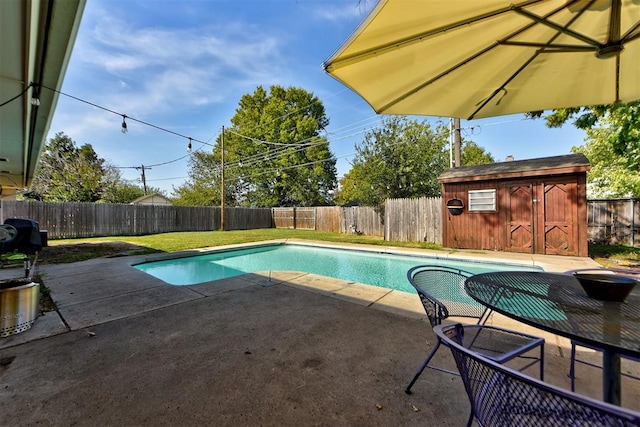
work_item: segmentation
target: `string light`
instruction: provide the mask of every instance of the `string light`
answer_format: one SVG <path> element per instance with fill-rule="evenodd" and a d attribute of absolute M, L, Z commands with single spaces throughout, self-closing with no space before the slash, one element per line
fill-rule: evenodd
<path fill-rule="evenodd" d="M 33 106 L 39 106 L 40 104 L 39 94 L 38 91 L 37 84 L 33 83 L 31 83 L 32 90 L 32 94 L 31 103 Z"/>
<path fill-rule="evenodd" d="M 100 105 L 88 101 L 63 92 L 59 90 L 40 84 L 40 87 L 70 98 L 86 104 L 123 117 L 122 128 L 122 133 L 127 133 L 127 127 L 125 119 L 129 119 L 130 121 L 134 121 L 143 125 L 154 128 L 158 130 L 178 136 L 185 139 L 190 139 L 191 141 L 214 147 L 214 145 L 207 142 L 191 138 L 185 135 L 179 133 L 153 124 L 115 111 Z"/>
<path fill-rule="evenodd" d="M 312 142 L 314 137 L 287 143 L 266 141 L 244 135 L 230 129 L 224 129 L 239 137 L 261 144 L 279 146 L 268 155 L 260 154 L 251 155 L 229 165 L 229 169 L 260 164 L 264 156 L 266 161 L 291 154 L 290 149 L 295 148 L 295 152 L 301 151 L 311 147 L 328 143 L 329 141 Z M 139 123 L 189 140 L 187 147 L 187 151 L 190 155 L 193 149 L 193 141 L 204 145 L 215 147 L 215 145 L 208 142 L 202 141 L 156 125 L 122 114 L 102 106 L 74 96 L 44 85 L 38 85 L 31 83 L 21 94 L 5 102 L 1 103 L 0 107 L 5 105 L 23 95 L 31 86 L 33 90 L 31 103 L 40 101 L 36 96 L 38 87 L 42 87 L 65 96 L 123 117 L 121 132 L 128 133 L 126 119 L 132 120 Z M 380 121 L 379 116 L 374 116 L 338 129 L 328 133 L 328 135 L 335 135 L 341 132 L 349 131 L 354 127 L 363 125 L 363 122 Z M 308 166 L 314 164 L 327 162 L 335 159 L 354 156 L 355 152 L 341 157 L 331 158 L 283 168 L 282 170 Z M 373 128 L 365 128 L 352 134 L 332 139 L 345 139 L 370 130 Z M 258 175 L 267 173 L 280 172 L 279 169 L 263 169 Z M 182 159 L 186 156 L 171 161 L 150 166 L 165 165 Z M 506 123 L 504 122 L 484 124 L 486 126 Z M 478 125 L 470 127 L 473 133 L 474 128 L 482 128 Z M 512 121 L 531 120 L 531 117 Z M 290 111 L 287 115 L 294 113 Z M 308 107 L 302 108 L 296 112 Z"/>

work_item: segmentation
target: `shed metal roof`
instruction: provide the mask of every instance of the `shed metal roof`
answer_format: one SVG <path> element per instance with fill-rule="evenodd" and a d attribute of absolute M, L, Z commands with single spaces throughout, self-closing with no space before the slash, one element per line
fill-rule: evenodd
<path fill-rule="evenodd" d="M 590 168 L 590 163 L 584 154 L 580 153 L 566 155 L 531 159 L 461 167 L 448 169 L 443 172 L 438 179 L 442 183 L 499 179 L 508 179 L 550 175 L 554 175 L 587 172 Z"/>

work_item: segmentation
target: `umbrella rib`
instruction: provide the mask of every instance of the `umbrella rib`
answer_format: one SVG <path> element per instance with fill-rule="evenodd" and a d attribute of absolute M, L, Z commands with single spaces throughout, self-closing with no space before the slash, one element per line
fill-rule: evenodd
<path fill-rule="evenodd" d="M 503 91 L 505 92 L 504 97 L 507 93 L 505 87 L 533 61 L 539 55 L 540 51 L 538 51 L 533 55 L 524 63 L 520 66 L 518 70 L 511 75 L 504 83 L 489 96 L 482 101 L 477 109 L 469 116 L 467 120 L 472 120 L 478 112 L 482 110 L 497 94 Z M 502 99 L 501 97 L 497 104 L 499 104 Z"/>
<path fill-rule="evenodd" d="M 639 38 L 640 37 L 640 33 L 630 36 L 624 39 L 624 41 L 625 43 L 631 41 L 632 41 Z"/>
<path fill-rule="evenodd" d="M 498 42 L 503 45 L 517 46 L 528 47 L 535 47 L 544 49 L 544 52 L 552 53 L 555 52 L 576 52 L 595 51 L 597 48 L 589 46 L 584 46 L 564 44 L 553 44 L 555 45 L 538 43 L 528 42 L 521 42 L 503 41 Z M 554 50 L 547 50 L 552 49 Z"/>
<path fill-rule="evenodd" d="M 394 105 L 435 82 L 452 72 L 490 51 L 501 44 L 508 43 L 504 41 L 514 37 L 516 37 L 536 24 L 533 22 L 528 25 L 518 30 L 507 36 L 502 40 L 497 41 L 491 45 L 473 55 L 458 63 L 434 77 L 408 91 L 376 110 L 377 113 L 382 113 L 386 110 Z M 503 90 L 504 86 L 516 76 L 521 70 L 521 69 L 506 82 L 486 99 L 481 108 L 475 111 L 471 117 L 477 113 L 488 102 L 498 93 Z M 562 9 L 562 7 L 547 14 L 545 18 L 553 15 Z M 535 57 L 534 55 L 526 64 L 528 65 Z M 513 6 L 508 9 L 513 11 Z"/>
<path fill-rule="evenodd" d="M 544 17 L 541 17 L 523 9 L 519 7 L 515 7 L 514 10 L 522 15 L 531 19 L 536 22 L 549 27 L 562 33 L 575 38 L 595 47 L 600 47 L 601 43 L 584 35 L 571 30 L 565 26 L 562 26 L 548 20 Z"/>
<path fill-rule="evenodd" d="M 612 0 L 611 7 L 609 27 L 609 35 L 607 44 L 617 44 L 621 47 L 622 45 L 620 35 L 621 27 L 620 29 L 621 21 L 621 0 Z M 615 57 L 615 101 L 616 103 L 620 101 L 619 91 L 620 87 L 620 56 L 618 53 Z"/>
<path fill-rule="evenodd" d="M 623 43 L 627 43 L 628 42 L 636 39 L 640 36 L 640 32 L 633 34 L 635 32 L 640 28 L 640 22 L 638 22 L 624 34 L 621 39 Z"/>
<path fill-rule="evenodd" d="M 368 58 L 379 55 L 385 51 L 392 50 L 419 42 L 426 38 L 480 21 L 513 11 L 513 9 L 528 6 L 532 4 L 538 3 L 543 0 L 528 0 L 517 5 L 513 5 L 469 18 L 443 27 L 437 28 L 397 40 L 379 45 L 365 50 L 348 55 L 334 61 L 330 60 L 323 64 L 324 71 L 329 72 L 355 62 L 359 62 Z"/>
<path fill-rule="evenodd" d="M 618 43 L 620 40 L 621 2 L 620 0 L 612 0 L 611 7 L 609 27 L 609 35 L 607 43 Z"/>
<path fill-rule="evenodd" d="M 507 92 L 505 87 L 536 58 L 539 54 L 548 52 L 545 48 L 552 47 L 551 43 L 561 34 L 567 34 L 568 26 L 575 22 L 584 11 L 584 8 L 582 11 L 567 23 L 566 27 L 557 26 L 557 24 L 552 24 L 557 27 L 558 32 L 551 38 L 547 44 L 541 45 L 541 49 L 537 51 L 514 73 L 497 89 L 481 103 L 479 107 L 469 116 L 468 120 L 473 119 L 477 113 L 483 109 L 496 95 L 502 91 L 505 91 L 505 97 Z M 533 19 L 537 22 L 544 23 L 550 22 L 545 19 L 553 14 L 549 14 L 545 17 L 539 17 L 536 15 L 530 15 L 533 17 L 538 18 L 541 20 Z M 498 103 L 503 99 L 501 97 Z M 548 51 L 550 52 L 556 52 L 555 51 Z"/>
<path fill-rule="evenodd" d="M 616 63 L 615 68 L 616 66 L 615 75 L 615 99 L 616 99 L 615 103 L 619 102 L 620 100 L 619 92 L 620 86 L 620 57 L 618 54 L 616 57 Z"/>
<path fill-rule="evenodd" d="M 398 97 L 397 97 L 390 102 L 376 110 L 378 113 L 382 113 L 389 108 L 394 105 L 435 82 L 445 76 L 486 53 L 499 45 L 499 43 L 497 42 L 492 45 L 456 64 L 425 82 L 415 87 L 409 91 Z"/>

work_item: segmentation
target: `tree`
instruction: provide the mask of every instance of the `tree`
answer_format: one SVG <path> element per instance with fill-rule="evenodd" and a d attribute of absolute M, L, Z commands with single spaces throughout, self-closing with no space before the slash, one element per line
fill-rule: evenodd
<path fill-rule="evenodd" d="M 343 189 L 350 181 L 353 188 L 348 190 L 358 200 L 364 204 L 381 208 L 386 198 L 397 198 L 439 195 L 440 191 L 437 177 L 448 165 L 448 156 L 444 149 L 448 143 L 448 131 L 443 124 L 439 124 L 435 132 L 427 122 L 411 121 L 398 115 L 384 121 L 382 127 L 371 130 L 366 134 L 362 143 L 356 145 L 356 155 L 354 159 L 353 168 L 343 179 Z M 341 189 L 340 201 L 344 202 L 348 201 Z"/>
<path fill-rule="evenodd" d="M 387 198 L 434 197 L 440 195 L 441 191 L 438 177 L 449 165 L 449 131 L 446 125 L 439 123 L 434 130 L 426 121 L 420 122 L 399 116 L 395 116 L 385 120 L 381 128 L 373 129 L 366 134 L 362 143 L 356 146 L 356 154 L 352 168 L 340 181 L 340 188 L 336 200 L 340 205 L 356 201 L 381 209 Z M 464 166 L 494 162 L 493 157 L 473 141 L 462 141 L 461 161 Z"/>
<path fill-rule="evenodd" d="M 473 141 L 462 141 L 461 160 L 461 166 L 468 166 L 479 165 L 483 164 L 494 163 L 495 161 L 492 155 L 483 148 Z"/>
<path fill-rule="evenodd" d="M 219 206 L 221 203 L 220 162 L 213 154 L 195 151 L 189 160 L 189 179 L 185 184 L 173 189 L 174 199 L 174 204 L 186 206 Z"/>
<path fill-rule="evenodd" d="M 89 202 L 112 203 L 129 203 L 145 194 L 141 187 L 123 181 L 119 169 L 98 156 L 90 144 L 85 144 L 78 148 L 73 140 L 68 136 L 60 132 L 45 145 L 34 176 L 31 187 L 22 194 L 22 198 L 51 202 Z M 162 193 L 161 189 L 152 189 L 152 191 Z"/>
<path fill-rule="evenodd" d="M 601 119 L 604 126 L 597 127 L 587 130 L 586 145 L 571 148 L 573 152 L 581 152 L 590 160 L 591 168 L 587 175 L 587 193 L 589 198 L 607 198 L 640 197 L 640 171 L 629 170 L 626 157 L 618 154 L 611 143 L 611 134 L 616 132 L 615 126 L 607 126 L 608 122 L 615 119 L 612 115 Z"/>
<path fill-rule="evenodd" d="M 553 110 L 551 114 L 545 116 L 547 127 L 560 127 L 572 119 L 575 126 L 584 130 L 596 129 L 600 127 L 607 127 L 607 142 L 611 147 L 613 154 L 624 157 L 627 169 L 631 171 L 640 171 L 640 101 L 625 104 L 621 103 L 617 104 L 559 109 Z M 541 117 L 544 112 L 533 112 L 528 115 L 534 117 Z M 598 144 L 602 149 L 606 148 Z"/>
<path fill-rule="evenodd" d="M 95 202 L 100 199 L 105 187 L 105 179 L 107 166 L 104 159 L 98 157 L 90 144 L 85 144 L 78 148 L 70 137 L 60 132 L 46 144 L 35 172 L 31 187 L 22 195 L 26 198 L 44 201 L 61 202 Z"/>
<path fill-rule="evenodd" d="M 363 169 L 360 164 L 354 164 L 350 170 L 339 180 L 339 189 L 336 195 L 336 204 L 341 205 L 345 205 L 349 203 L 359 203 L 365 200 L 366 177 L 363 172 Z"/>
<path fill-rule="evenodd" d="M 111 186 L 106 189 L 100 201 L 104 203 L 121 204 L 127 204 L 143 196 L 144 192 L 143 189 L 136 185 L 125 182 L 119 182 Z"/>
<path fill-rule="evenodd" d="M 320 135 L 329 122 L 322 104 L 318 98 L 301 88 L 272 86 L 268 92 L 259 86 L 252 95 L 243 95 L 235 114 L 231 120 L 232 126 L 219 136 L 212 153 L 195 153 L 190 164 L 189 182 L 173 190 L 179 196 L 175 203 L 204 204 L 220 204 L 222 143 L 224 138 L 225 174 L 225 205 L 258 207 L 327 205 L 333 201 L 333 191 L 336 185 L 336 160 L 329 148 L 328 140 Z"/>

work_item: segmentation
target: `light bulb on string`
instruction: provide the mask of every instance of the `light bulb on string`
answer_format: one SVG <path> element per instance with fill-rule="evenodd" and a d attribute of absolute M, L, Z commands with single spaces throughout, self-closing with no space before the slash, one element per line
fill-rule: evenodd
<path fill-rule="evenodd" d="M 127 116 L 126 115 L 122 115 L 123 118 L 121 132 L 125 134 L 129 132 L 128 131 L 126 121 L 125 121 Z"/>
<path fill-rule="evenodd" d="M 31 104 L 34 106 L 38 106 L 40 105 L 40 101 L 38 92 L 37 85 L 36 84 L 32 84 L 32 91 Z"/>
<path fill-rule="evenodd" d="M 192 149 L 192 138 L 189 138 L 189 142 L 187 148 L 187 152 L 190 153 L 191 153 Z"/>

